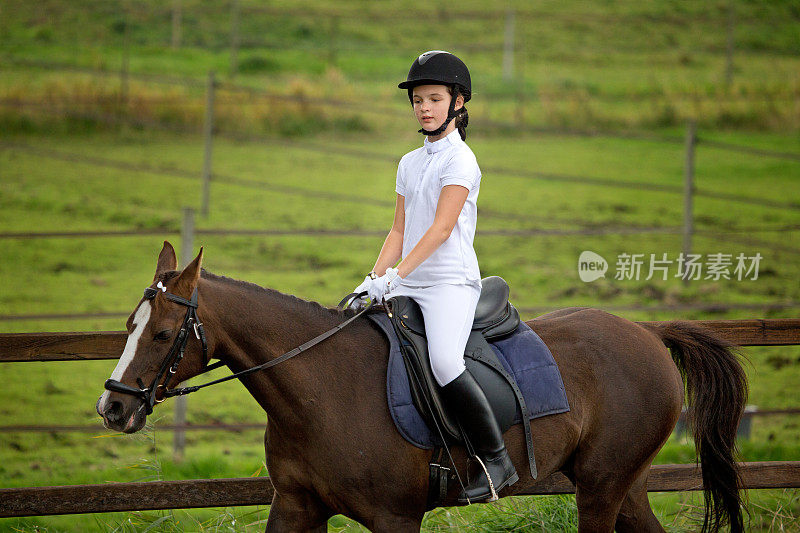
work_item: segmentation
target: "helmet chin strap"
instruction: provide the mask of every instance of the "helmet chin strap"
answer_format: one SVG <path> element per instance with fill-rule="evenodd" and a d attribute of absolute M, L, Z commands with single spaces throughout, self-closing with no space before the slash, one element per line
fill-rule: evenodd
<path fill-rule="evenodd" d="M 451 100 L 448 111 L 448 116 L 441 126 L 436 129 L 432 131 L 426 130 L 423 128 L 417 131 L 420 133 L 427 136 L 433 136 L 441 134 L 447 127 L 451 120 L 453 120 L 459 113 L 455 112 L 454 106 L 456 98 L 454 96 Z"/>

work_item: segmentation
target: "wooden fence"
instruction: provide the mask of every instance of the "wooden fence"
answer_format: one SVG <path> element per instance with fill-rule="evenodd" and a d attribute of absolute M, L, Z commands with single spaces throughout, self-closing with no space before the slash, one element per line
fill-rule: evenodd
<path fill-rule="evenodd" d="M 125 331 L 108 331 L 104 332 L 30 333 L 0 333 L 0 362 L 57 361 L 118 359 L 124 348 L 127 336 Z M 705 327 L 719 336 L 740 346 L 759 346 L 800 345 L 800 319 L 786 319 L 705 320 L 697 320 L 692 323 Z M 660 321 L 641 321 L 640 324 L 660 324 Z"/>
<path fill-rule="evenodd" d="M 10 488 L 0 489 L 0 517 L 5 517 L 203 507 L 222 507 L 248 505 L 266 505 L 272 500 L 273 488 L 268 477 L 119 483 L 91 485 Z M 0 362 L 116 359 L 123 349 L 126 339 L 126 332 L 111 332 L 90 333 L 34 333 L 0 334 Z M 754 346 L 800 345 L 800 319 L 757 319 L 753 320 L 720 320 L 694 321 L 737 345 Z M 800 488 L 800 461 L 742 463 L 742 489 Z M 652 468 L 648 482 L 648 491 L 682 491 L 703 489 L 699 466 L 691 465 L 660 465 Z M 563 474 L 556 473 L 536 484 L 532 489 L 520 494 L 537 495 L 574 493 L 574 487 Z M 644 324 L 655 324 L 659 322 L 640 322 Z"/>
<path fill-rule="evenodd" d="M 271 502 L 274 490 L 268 477 L 119 483 L 47 487 L 0 489 L 0 517 L 12 517 L 121 511 L 132 511 L 254 505 L 266 505 Z M 794 462 L 764 462 L 742 463 L 742 488 L 755 489 L 800 487 L 800 461 Z M 702 490 L 701 470 L 695 465 L 659 465 L 652 467 L 648 481 L 648 491 L 655 492 Z M 562 473 L 556 473 L 538 482 L 531 490 L 518 493 L 524 495 L 549 495 L 575 493 L 575 487 Z"/>

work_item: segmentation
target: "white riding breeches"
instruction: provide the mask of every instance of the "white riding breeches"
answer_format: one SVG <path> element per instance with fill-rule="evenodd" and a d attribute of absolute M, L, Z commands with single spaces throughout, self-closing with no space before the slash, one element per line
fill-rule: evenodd
<path fill-rule="evenodd" d="M 417 302 L 421 309 L 424 319 L 430 361 L 434 377 L 440 386 L 444 386 L 459 376 L 465 369 L 464 352 L 474 319 L 476 307 L 481 291 L 480 282 L 469 282 L 461 284 L 442 284 L 424 287 L 409 286 L 401 284 L 393 291 L 385 295 L 386 299 L 397 295 L 409 296 Z"/>

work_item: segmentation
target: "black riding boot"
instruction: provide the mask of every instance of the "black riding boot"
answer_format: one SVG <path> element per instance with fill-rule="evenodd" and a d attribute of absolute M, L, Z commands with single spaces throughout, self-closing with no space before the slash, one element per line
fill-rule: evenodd
<path fill-rule="evenodd" d="M 480 386 L 469 371 L 465 370 L 461 375 L 440 389 L 448 408 L 454 412 L 468 435 L 477 453 L 487 470 L 496 493 L 505 487 L 513 484 L 519 479 L 514 466 L 507 453 L 500 428 L 495 418 L 493 410 Z M 479 502 L 492 498 L 492 491 L 482 467 L 478 477 L 466 486 L 466 490 L 459 495 L 459 502 Z"/>

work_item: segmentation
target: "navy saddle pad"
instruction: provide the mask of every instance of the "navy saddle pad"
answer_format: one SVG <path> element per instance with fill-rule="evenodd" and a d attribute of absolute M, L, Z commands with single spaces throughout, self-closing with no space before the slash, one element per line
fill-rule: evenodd
<path fill-rule="evenodd" d="M 521 321 L 516 331 L 509 336 L 489 343 L 505 368 L 515 379 L 523 394 L 531 419 L 569 411 L 569 405 L 560 373 L 549 349 L 541 339 L 526 323 Z M 366 315 L 376 323 L 389 339 L 390 347 L 387 376 L 387 396 L 390 413 L 399 431 L 404 438 L 417 447 L 428 449 L 441 444 L 440 440 L 427 425 L 413 403 L 406 368 L 403 362 L 399 341 L 385 312 Z M 518 417 L 513 424 L 522 422 Z"/>

